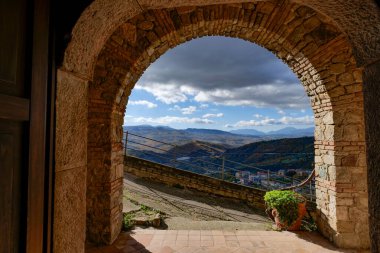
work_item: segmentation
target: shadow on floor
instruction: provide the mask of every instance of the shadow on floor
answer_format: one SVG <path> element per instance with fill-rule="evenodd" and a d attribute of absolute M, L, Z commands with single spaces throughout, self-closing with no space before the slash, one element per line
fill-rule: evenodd
<path fill-rule="evenodd" d="M 121 233 L 113 244 L 108 246 L 99 246 L 88 244 L 87 243 L 85 252 L 88 253 L 137 253 L 135 252 L 144 253 L 155 253 L 148 250 L 145 246 L 149 245 L 152 239 L 153 235 L 137 235 L 132 231 L 131 231 L 127 233 L 122 231 Z"/>

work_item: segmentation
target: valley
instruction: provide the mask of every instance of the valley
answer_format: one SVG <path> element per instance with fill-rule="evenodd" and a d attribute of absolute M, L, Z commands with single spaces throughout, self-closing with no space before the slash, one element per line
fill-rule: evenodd
<path fill-rule="evenodd" d="M 129 131 L 128 138 L 128 154 L 147 160 L 200 174 L 207 175 L 237 183 L 253 186 L 258 185 L 275 184 L 271 181 L 266 181 L 269 171 L 272 178 L 280 180 L 285 183 L 291 183 L 289 179 L 298 180 L 303 180 L 309 175 L 313 168 L 314 154 L 314 137 L 275 138 L 277 136 L 257 136 L 241 135 L 218 130 L 200 129 L 194 129 L 178 130 L 166 127 L 139 126 L 125 128 Z"/>

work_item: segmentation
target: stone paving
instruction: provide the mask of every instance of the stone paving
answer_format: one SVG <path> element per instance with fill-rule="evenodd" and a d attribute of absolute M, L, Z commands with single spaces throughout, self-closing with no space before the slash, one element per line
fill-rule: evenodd
<path fill-rule="evenodd" d="M 265 231 L 258 231 L 240 230 L 236 231 L 216 230 L 155 230 L 141 229 L 121 233 L 116 241 L 113 245 L 100 248 L 88 247 L 85 253 L 134 253 L 138 252 L 145 253 L 172 253 L 176 252 L 181 253 L 280 253 L 314 253 L 351 252 L 364 253 L 365 251 L 342 250 L 335 247 L 316 232 L 287 232 Z"/>

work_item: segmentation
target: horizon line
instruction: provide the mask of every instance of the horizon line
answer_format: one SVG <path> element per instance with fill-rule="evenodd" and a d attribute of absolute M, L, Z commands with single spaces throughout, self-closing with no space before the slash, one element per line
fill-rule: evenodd
<path fill-rule="evenodd" d="M 142 124 L 138 125 L 123 125 L 123 127 L 136 127 L 141 126 L 160 127 L 165 127 L 177 130 L 196 129 L 212 130 L 216 130 L 220 131 L 229 132 L 239 130 L 254 130 L 259 132 L 268 133 L 270 132 L 282 130 L 288 128 L 293 128 L 299 130 L 301 130 L 313 128 L 315 129 L 315 126 L 305 127 L 301 128 L 290 126 L 286 126 L 277 130 L 271 130 L 267 131 L 259 130 L 252 128 L 239 128 L 228 130 L 224 130 L 216 128 L 197 128 L 193 127 L 183 128 L 177 128 L 166 125 L 155 125 L 145 124 Z M 262 126 L 260 127 L 264 127 L 266 126 Z"/>

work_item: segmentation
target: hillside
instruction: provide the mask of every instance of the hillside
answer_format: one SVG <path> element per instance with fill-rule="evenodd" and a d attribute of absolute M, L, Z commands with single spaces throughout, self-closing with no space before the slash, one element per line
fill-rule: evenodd
<path fill-rule="evenodd" d="M 244 145 L 250 143 L 259 141 L 267 139 L 264 137 L 260 137 L 244 135 L 235 134 L 228 132 L 219 130 L 207 129 L 196 129 L 192 128 L 181 130 L 179 130 L 164 126 L 157 126 L 157 127 L 146 125 L 141 125 L 139 126 L 124 126 L 124 130 L 134 134 L 154 139 L 159 141 L 166 142 L 178 145 L 182 145 L 194 141 L 198 141 L 224 145 L 227 146 L 236 147 Z M 150 143 L 152 141 L 144 140 L 144 144 L 150 144 L 157 145 L 157 143 Z M 142 141 L 141 139 L 138 141 Z"/>
<path fill-rule="evenodd" d="M 228 146 L 223 145 L 204 142 L 197 141 L 193 141 L 183 145 L 174 147 L 167 152 L 167 154 L 172 155 L 176 155 L 178 158 L 183 157 L 208 157 L 211 155 L 219 155 L 223 153 L 227 150 Z"/>
<path fill-rule="evenodd" d="M 141 125 L 137 126 L 124 126 L 124 130 L 134 134 L 154 139 L 160 141 L 180 145 L 195 141 L 200 141 L 234 147 L 238 147 L 247 144 L 260 141 L 289 138 L 294 138 L 314 136 L 314 128 L 297 129 L 292 127 L 287 127 L 279 130 L 267 132 L 267 133 L 251 129 L 246 129 L 232 130 L 230 132 L 212 129 L 197 129 L 193 128 L 183 129 L 175 129 L 165 126 L 160 126 Z M 144 144 L 149 144 L 157 145 L 157 144 L 145 139 Z"/>
<path fill-rule="evenodd" d="M 219 171 L 222 163 L 222 156 L 225 155 L 225 166 L 226 172 L 230 171 L 231 175 L 235 173 L 231 170 L 245 170 L 255 172 L 257 171 L 249 167 L 239 165 L 239 163 L 255 167 L 262 169 L 274 171 L 294 169 L 311 170 L 314 158 L 314 137 L 303 137 L 299 138 L 290 138 L 255 142 L 237 147 L 200 141 L 190 141 L 181 145 L 171 146 L 166 146 L 167 152 L 150 150 L 144 150 L 143 152 L 128 150 L 129 154 L 145 159 L 172 166 L 204 174 L 204 170 L 200 168 L 206 168 L 210 171 Z"/>
<path fill-rule="evenodd" d="M 229 149 L 224 153 L 227 160 L 237 161 L 241 163 L 248 164 L 265 169 L 275 170 L 284 169 L 298 169 L 303 168 L 305 169 L 310 168 L 314 158 L 314 137 L 304 137 L 300 138 L 292 138 L 264 141 L 249 144 L 236 148 Z"/>

